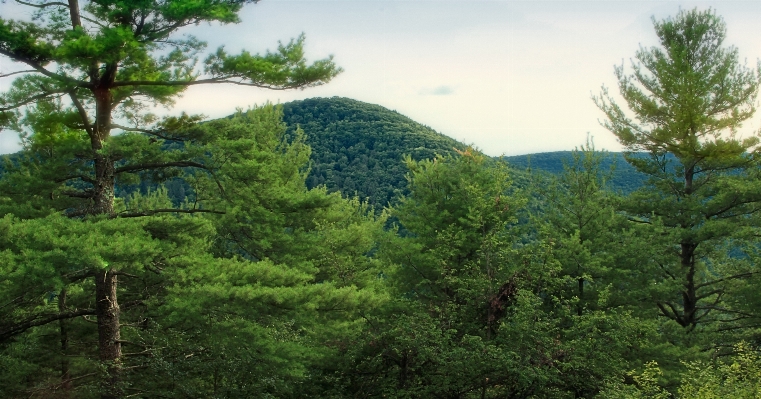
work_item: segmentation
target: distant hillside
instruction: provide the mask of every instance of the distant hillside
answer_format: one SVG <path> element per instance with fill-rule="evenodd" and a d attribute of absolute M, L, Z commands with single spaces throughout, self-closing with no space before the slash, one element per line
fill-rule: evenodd
<path fill-rule="evenodd" d="M 620 191 L 624 193 L 628 193 L 638 188 L 644 183 L 645 175 L 638 172 L 629 164 L 624 160 L 623 153 L 617 152 L 608 152 L 602 164 L 603 170 L 608 171 L 611 167 L 615 167 L 612 180 L 608 182 L 609 188 L 615 191 Z M 503 157 L 509 164 L 517 169 L 527 170 L 526 169 L 545 171 L 554 174 L 558 174 L 563 172 L 564 163 L 568 163 L 572 162 L 572 151 L 559 151 L 515 156 Z"/>
<path fill-rule="evenodd" d="M 307 133 L 307 142 L 312 148 L 312 169 L 307 181 L 309 188 L 324 184 L 330 191 L 339 191 L 349 196 L 357 194 L 363 198 L 369 198 L 374 205 L 386 206 L 397 191 L 404 188 L 406 169 L 402 163 L 403 156 L 408 153 L 416 160 L 452 153 L 454 148 L 463 149 L 465 145 L 409 118 L 383 107 L 346 98 L 315 98 L 283 104 L 284 120 L 291 132 L 299 125 Z M 563 172 L 563 162 L 572 161 L 571 151 L 561 151 L 508 157 L 504 158 L 516 169 L 513 179 L 518 186 L 528 185 L 528 177 L 520 172 L 529 168 L 535 171 L 544 171 L 554 174 Z M 624 159 L 622 153 L 610 153 L 603 166 L 606 170 L 615 164 L 615 171 L 609 188 L 627 193 L 632 191 L 643 184 L 644 177 L 633 169 Z"/>
<path fill-rule="evenodd" d="M 455 149 L 465 149 L 465 145 L 434 130 L 396 112 L 383 107 L 346 98 L 315 98 L 283 104 L 284 120 L 290 133 L 299 126 L 306 132 L 307 142 L 312 148 L 312 168 L 306 184 L 311 188 L 324 184 L 330 191 L 339 191 L 346 196 L 358 195 L 361 199 L 369 199 L 371 204 L 380 207 L 387 206 L 397 193 L 402 192 L 406 186 L 405 175 L 407 171 L 402 162 L 404 155 L 408 154 L 417 160 L 453 153 Z M 563 162 L 572 160 L 570 150 L 509 157 L 505 158 L 515 170 L 512 177 L 516 187 L 521 188 L 529 184 L 531 177 L 523 171 L 530 167 L 534 171 L 544 171 L 555 174 L 563 171 Z M 611 153 L 604 167 L 616 164 L 616 169 L 610 188 L 628 193 L 642 184 L 644 178 L 625 162 L 621 153 Z M 177 204 L 183 200 L 189 187 L 181 180 L 172 180 L 167 183 L 170 195 Z M 123 196 L 135 190 L 146 190 L 153 185 L 147 180 L 136 186 L 117 187 L 117 194 Z"/>
<path fill-rule="evenodd" d="M 453 139 L 443 135 L 400 114 L 380 106 L 345 98 L 334 97 L 330 98 L 315 98 L 283 104 L 284 120 L 291 132 L 299 126 L 307 133 L 307 142 L 312 148 L 312 169 L 307 181 L 310 188 L 323 184 L 331 191 L 339 191 L 350 196 L 356 194 L 363 198 L 369 198 L 374 205 L 385 206 L 393 197 L 395 192 L 406 185 L 405 179 L 406 169 L 402 162 L 403 156 L 407 154 L 417 160 L 433 157 L 437 154 L 453 153 L 454 148 L 463 149 L 465 145 Z"/>

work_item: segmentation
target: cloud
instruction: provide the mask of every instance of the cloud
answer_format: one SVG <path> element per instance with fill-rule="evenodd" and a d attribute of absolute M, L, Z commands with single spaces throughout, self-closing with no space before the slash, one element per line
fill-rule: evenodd
<path fill-rule="evenodd" d="M 430 95 L 441 96 L 454 94 L 455 90 L 450 86 L 443 85 L 433 88 L 424 88 L 420 90 L 419 95 Z"/>

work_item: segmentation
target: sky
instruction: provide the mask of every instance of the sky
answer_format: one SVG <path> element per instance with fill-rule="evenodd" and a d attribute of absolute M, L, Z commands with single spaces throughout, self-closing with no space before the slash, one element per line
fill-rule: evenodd
<path fill-rule="evenodd" d="M 727 23 L 726 45 L 735 46 L 749 67 L 755 67 L 761 54 L 761 1 L 629 1 L 395 0 L 376 1 L 354 0 L 263 0 L 242 10 L 240 25 L 196 25 L 183 31 L 207 42 L 209 52 L 224 45 L 228 52 L 263 52 L 304 32 L 307 57 L 314 61 L 330 55 L 345 71 L 326 86 L 294 91 L 274 91 L 238 86 L 195 86 L 186 91 L 171 110 L 156 110 L 160 113 L 201 113 L 211 118 L 227 116 L 238 107 L 245 108 L 267 102 L 280 103 L 314 97 L 347 97 L 392 109 L 439 132 L 476 147 L 490 155 L 513 155 L 574 149 L 591 136 L 597 148 L 621 151 L 613 135 L 598 124 L 603 115 L 590 99 L 604 86 L 617 90 L 613 67 L 623 63 L 628 71 L 631 59 L 639 48 L 658 45 L 651 18 L 663 19 L 683 9 L 714 9 Z M 18 138 L 8 131 L 0 132 L 0 154 L 18 150 Z M 761 115 L 747 122 L 741 132 L 757 131 L 761 126 Z M 0 74 L 16 67 L 7 60 L 0 58 Z M 10 82 L 8 78 L 0 81 L 0 91 Z M 8 0 L 0 9 L 14 6 Z"/>

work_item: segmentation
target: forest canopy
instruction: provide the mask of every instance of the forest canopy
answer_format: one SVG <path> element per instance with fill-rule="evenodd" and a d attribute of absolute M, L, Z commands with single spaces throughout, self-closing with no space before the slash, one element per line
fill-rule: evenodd
<path fill-rule="evenodd" d="M 739 62 L 736 48 L 724 45 L 726 24 L 713 10 L 686 10 L 653 24 L 660 42 L 637 50 L 631 64 L 614 68 L 623 107 L 605 86 L 593 100 L 606 116 L 603 123 L 627 149 L 623 157 L 635 178 L 621 185 L 614 156 L 584 142 L 551 174 L 515 168 L 384 108 L 344 98 L 314 99 L 280 105 L 265 104 L 216 120 L 181 113 L 161 118 L 150 111 L 157 105 L 168 105 L 191 84 L 237 84 L 263 89 L 307 88 L 327 83 L 342 71 L 329 57 L 311 63 L 304 59 L 304 35 L 263 54 L 230 54 L 222 48 L 201 57 L 205 44 L 185 34 L 201 22 L 236 23 L 242 6 L 256 1 L 20 1 L 33 12 L 31 20 L 0 19 L 0 56 L 24 66 L 0 98 L 1 128 L 23 134 L 24 150 L 4 159 L 0 195 L 0 397 L 121 398 L 681 398 L 756 397 L 761 392 L 758 270 L 761 187 L 757 134 L 740 137 L 737 129 L 754 115 L 760 72 Z"/>

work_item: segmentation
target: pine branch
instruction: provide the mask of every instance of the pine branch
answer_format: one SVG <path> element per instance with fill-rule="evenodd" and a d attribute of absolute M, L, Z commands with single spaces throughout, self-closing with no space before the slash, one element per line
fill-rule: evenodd
<path fill-rule="evenodd" d="M 136 172 L 140 171 L 173 167 L 191 167 L 203 169 L 208 170 L 208 167 L 205 165 L 197 162 L 187 161 L 176 161 L 178 162 L 154 163 L 142 164 L 125 166 L 121 167 L 115 169 L 114 174 L 116 175 L 122 173 Z"/>
<path fill-rule="evenodd" d="M 83 309 L 73 311 L 44 316 L 42 315 L 37 315 L 22 322 L 13 324 L 0 331 L 0 342 L 3 342 L 11 338 L 16 335 L 20 334 L 29 329 L 37 326 L 41 326 L 49 323 L 61 320 L 74 318 L 87 315 L 95 315 L 96 313 L 95 309 Z"/>
<path fill-rule="evenodd" d="M 9 106 L 0 107 L 0 112 L 12 110 L 34 102 L 53 96 L 66 94 L 66 91 L 53 91 L 51 92 L 46 92 L 27 98 Z"/>
<path fill-rule="evenodd" d="M 726 277 L 712 281 L 696 285 L 695 289 L 696 291 L 701 288 L 706 287 L 718 283 L 729 280 L 745 278 L 752 277 L 756 272 L 745 272 L 742 273 Z"/>
<path fill-rule="evenodd" d="M 183 213 L 188 214 L 201 213 L 205 213 L 224 214 L 227 212 L 215 210 L 197 209 L 155 209 L 153 210 L 141 211 L 137 211 L 133 212 L 125 211 L 120 213 L 115 217 L 125 218 L 151 216 L 162 213 Z"/>
<path fill-rule="evenodd" d="M 94 87 L 93 84 L 75 79 L 70 77 L 52 72 L 46 69 L 38 62 L 29 58 L 4 49 L 0 48 L 0 55 L 6 56 L 15 61 L 25 64 L 35 69 L 34 71 L 61 82 L 69 83 L 76 87 L 92 89 Z"/>
<path fill-rule="evenodd" d="M 69 4 L 64 3 L 60 2 L 52 2 L 48 3 L 40 4 L 29 3 L 21 0 L 15 0 L 17 4 L 18 3 L 22 5 L 38 8 L 40 8 L 40 9 L 52 6 L 58 6 L 69 7 Z"/>
<path fill-rule="evenodd" d="M 92 137 L 94 133 L 93 127 L 89 121 L 87 113 L 79 99 L 76 95 L 76 89 L 68 92 L 73 104 L 77 110 L 80 117 L 84 126 L 84 128 L 90 137 Z"/>
<path fill-rule="evenodd" d="M 136 86 L 189 86 L 203 84 L 230 84 L 262 88 L 270 90 L 284 90 L 295 89 L 307 86 L 313 84 L 313 82 L 309 82 L 279 86 L 270 85 L 262 83 L 248 82 L 243 81 L 241 77 L 235 76 L 226 76 L 228 77 L 211 78 L 192 81 L 130 81 L 116 82 L 111 86 L 115 87 Z M 237 78 L 241 80 L 230 80 Z"/>
<path fill-rule="evenodd" d="M 125 131 L 138 132 L 147 134 L 169 141 L 175 141 L 182 142 L 186 141 L 185 139 L 172 137 L 162 134 L 163 131 L 145 129 L 134 127 L 130 127 L 118 124 L 111 124 L 111 129 L 120 129 Z"/>
<path fill-rule="evenodd" d="M 18 71 L 5 74 L 0 74 L 0 78 L 8 77 L 11 76 L 24 73 L 29 73 L 38 72 L 35 70 L 21 70 L 23 71 Z"/>

